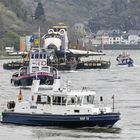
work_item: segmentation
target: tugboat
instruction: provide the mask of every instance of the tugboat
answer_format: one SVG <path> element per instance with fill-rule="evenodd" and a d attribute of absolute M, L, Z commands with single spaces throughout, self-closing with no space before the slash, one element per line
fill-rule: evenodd
<path fill-rule="evenodd" d="M 54 82 L 54 79 L 61 78 L 58 76 L 58 72 L 56 68 L 53 68 L 47 65 L 47 54 L 45 50 L 44 49 L 36 48 L 37 49 L 32 49 L 30 52 L 29 66 L 23 67 L 20 68 L 19 71 L 13 74 L 11 80 L 11 84 L 13 84 L 15 86 L 19 86 L 23 88 L 31 88 L 33 79 L 37 79 L 36 78 L 40 79 L 40 88 L 46 88 L 51 89 Z"/>
<path fill-rule="evenodd" d="M 18 69 L 24 66 L 29 66 L 29 61 L 28 60 L 24 61 L 26 60 L 22 61 L 13 61 L 8 63 L 4 63 L 3 66 L 3 68 L 9 70 L 14 69 Z"/>
<path fill-rule="evenodd" d="M 130 55 L 123 52 L 123 53 L 119 55 L 116 59 L 118 61 L 118 65 L 128 65 L 128 67 L 134 66 L 133 65 L 134 61 L 133 60 L 130 56 Z"/>
<path fill-rule="evenodd" d="M 100 97 L 100 101 L 99 106 L 96 106 L 94 98 L 96 93 L 84 87 L 82 90 L 72 90 L 68 84 L 62 88 L 60 88 L 59 80 L 56 80 L 56 82 L 53 86 L 53 90 L 49 92 L 45 90 L 41 91 L 43 92 L 38 91 L 39 84 L 39 80 L 34 80 L 32 86 L 30 95 L 28 100 L 23 100 L 23 97 L 20 91 L 19 97 L 17 102 L 13 101 L 8 102 L 7 107 L 2 113 L 2 123 L 7 123 L 20 125 L 41 126 L 53 126 L 71 128 L 92 127 L 96 126 L 103 127 L 112 127 L 119 119 L 120 121 L 120 113 L 114 111 L 114 103 L 113 106 L 113 110 L 111 107 L 105 106 L 103 104 L 103 97 Z"/>

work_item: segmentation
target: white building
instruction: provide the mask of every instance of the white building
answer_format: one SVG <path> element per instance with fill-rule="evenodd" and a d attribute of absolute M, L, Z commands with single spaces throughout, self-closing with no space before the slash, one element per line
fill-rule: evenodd
<path fill-rule="evenodd" d="M 121 44 L 122 36 L 121 37 L 121 32 L 118 30 L 112 30 L 111 32 L 110 30 L 109 37 L 109 44 Z"/>
<path fill-rule="evenodd" d="M 96 35 L 96 39 L 97 41 L 95 42 L 100 42 L 100 44 L 109 44 L 109 35 L 108 31 L 104 30 L 99 30 Z"/>
<path fill-rule="evenodd" d="M 14 47 L 5 47 L 5 51 L 8 53 L 13 53 L 14 51 Z"/>
<path fill-rule="evenodd" d="M 138 44 L 140 41 L 140 31 L 132 30 L 131 30 L 127 33 L 129 33 L 128 40 L 129 44 Z"/>

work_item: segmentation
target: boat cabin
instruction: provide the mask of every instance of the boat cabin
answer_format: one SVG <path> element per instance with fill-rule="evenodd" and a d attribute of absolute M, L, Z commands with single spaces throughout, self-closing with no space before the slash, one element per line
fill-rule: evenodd
<path fill-rule="evenodd" d="M 28 66 L 22 67 L 18 70 L 20 71 L 13 76 L 17 76 L 15 77 L 20 76 L 33 73 L 39 72 L 43 72 L 47 73 L 45 72 L 49 73 L 55 70 L 56 71 L 53 67 L 52 69 L 51 67 L 47 65 L 47 57 L 48 55 L 46 50 L 44 49 L 33 49 L 30 53 L 29 68 Z"/>
<path fill-rule="evenodd" d="M 59 91 L 52 94 L 51 93 L 45 94 L 38 94 L 37 96 L 36 103 L 39 104 L 47 104 L 54 105 L 65 106 L 63 105 L 67 106 L 71 105 L 78 106 L 87 105 L 91 104 L 91 106 L 94 102 L 95 91 L 89 92 L 82 90 L 84 91 L 67 91 L 59 89 Z"/>
<path fill-rule="evenodd" d="M 45 49 L 33 49 L 30 53 L 30 73 L 38 71 L 44 71 L 42 70 L 47 71 L 48 71 L 47 62 L 47 53 Z"/>
<path fill-rule="evenodd" d="M 95 91 L 88 91 L 84 89 L 85 90 L 79 91 L 75 90 L 71 91 L 72 90 L 62 89 L 64 90 L 59 89 L 59 91 L 51 92 L 43 93 L 39 93 L 35 94 L 33 104 L 33 106 L 37 106 L 35 107 L 39 109 L 38 110 L 37 112 L 34 110 L 32 110 L 36 112 L 33 113 L 39 113 L 39 112 L 55 114 L 64 114 L 62 115 L 71 114 L 98 114 L 99 110 L 100 109 L 96 109 L 98 108 L 93 109 L 94 105 L 94 101 Z"/>

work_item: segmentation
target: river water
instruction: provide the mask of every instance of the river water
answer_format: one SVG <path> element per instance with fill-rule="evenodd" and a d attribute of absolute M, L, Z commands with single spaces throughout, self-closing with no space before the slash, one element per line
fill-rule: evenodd
<path fill-rule="evenodd" d="M 97 101 L 99 96 L 103 96 L 106 103 L 111 105 L 112 101 L 111 98 L 113 94 L 115 97 L 115 110 L 121 112 L 121 120 L 116 123 L 113 128 L 90 128 L 72 129 L 68 129 L 53 127 L 38 127 L 22 126 L 12 125 L 0 124 L 0 140 L 51 140 L 55 139 L 60 140 L 73 140 L 77 139 L 84 140 L 102 140 L 106 139 L 110 140 L 114 139 L 119 140 L 140 140 L 140 51 L 127 51 L 135 61 L 135 67 L 119 66 L 116 65 L 116 56 L 122 51 L 117 51 L 106 51 L 106 56 L 103 56 L 103 59 L 109 60 L 111 61 L 111 65 L 110 69 L 100 70 L 81 70 L 73 72 L 60 72 L 63 81 L 69 80 L 71 84 L 73 89 L 79 89 L 85 86 L 96 91 L 97 95 Z M 15 100 L 19 92 L 19 89 L 11 86 L 10 81 L 11 76 L 16 70 L 4 70 L 2 66 L 4 62 L 6 62 L 9 60 L 0 60 L 0 115 L 5 108 L 8 100 Z M 24 90 L 23 93 L 26 99 L 29 94 L 29 90 Z"/>

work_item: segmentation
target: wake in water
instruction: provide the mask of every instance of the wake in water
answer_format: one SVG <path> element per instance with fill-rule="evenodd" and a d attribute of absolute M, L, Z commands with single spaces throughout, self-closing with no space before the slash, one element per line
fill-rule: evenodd
<path fill-rule="evenodd" d="M 79 71 L 74 70 L 66 70 L 64 71 L 59 71 L 62 73 L 75 73 Z"/>
<path fill-rule="evenodd" d="M 91 127 L 88 127 L 76 129 L 68 129 L 59 127 L 59 130 L 58 127 L 48 127 L 43 129 L 38 127 L 38 129 L 33 130 L 34 137 L 43 138 L 47 137 L 52 138 L 60 136 L 64 139 L 67 137 L 68 138 L 96 138 L 94 137 L 99 138 L 116 138 L 116 137 L 108 135 L 105 135 L 106 134 L 120 134 L 121 132 L 121 128 L 109 128 L 93 127 L 95 128 Z M 104 133 L 104 135 L 105 136 L 101 136 L 100 133 Z"/>
<path fill-rule="evenodd" d="M 140 67 L 140 65 L 134 64 L 133 68 L 134 67 Z"/>

